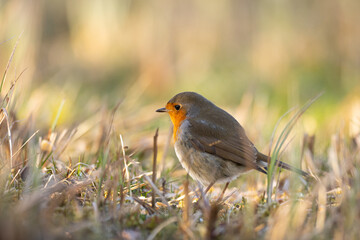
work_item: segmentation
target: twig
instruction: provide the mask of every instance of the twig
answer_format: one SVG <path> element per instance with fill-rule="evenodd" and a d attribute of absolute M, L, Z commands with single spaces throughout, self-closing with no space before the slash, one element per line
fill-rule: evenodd
<path fill-rule="evenodd" d="M 183 219 L 185 223 L 185 225 L 188 225 L 189 217 L 189 212 L 190 214 L 189 207 L 189 184 L 188 180 L 185 180 L 184 185 L 184 206 L 183 215 Z"/>
<path fill-rule="evenodd" d="M 184 223 L 183 225 L 185 232 L 188 230 L 190 224 L 189 223 L 190 212 L 189 195 L 189 182 L 187 178 L 184 183 L 184 202 L 183 215 L 183 219 Z M 185 239 L 187 239 L 185 235 L 184 238 Z"/>

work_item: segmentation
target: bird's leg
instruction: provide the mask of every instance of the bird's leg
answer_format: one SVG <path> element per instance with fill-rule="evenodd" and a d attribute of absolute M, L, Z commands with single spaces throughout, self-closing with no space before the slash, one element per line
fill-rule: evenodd
<path fill-rule="evenodd" d="M 202 199 L 203 195 L 204 197 L 210 189 L 215 183 L 215 181 L 213 182 L 211 182 L 205 190 L 203 194 L 201 190 L 200 189 L 201 194 L 198 200 L 198 202 Z"/>
<path fill-rule="evenodd" d="M 216 182 L 211 182 L 207 188 L 205 190 L 204 195 L 206 195 L 206 194 L 215 183 Z"/>
<path fill-rule="evenodd" d="M 221 201 L 225 193 L 226 189 L 227 189 L 230 182 L 227 182 L 219 198 L 218 197 L 218 201 Z"/>

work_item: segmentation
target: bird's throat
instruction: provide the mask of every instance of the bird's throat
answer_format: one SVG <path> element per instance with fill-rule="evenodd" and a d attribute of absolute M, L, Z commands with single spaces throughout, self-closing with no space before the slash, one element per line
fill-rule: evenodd
<path fill-rule="evenodd" d="M 173 128 L 173 136 L 175 141 L 176 141 L 178 132 L 180 127 L 182 123 L 186 118 L 186 114 L 184 110 L 180 109 L 182 110 L 180 110 L 176 112 L 169 112 L 170 117 L 174 127 Z"/>

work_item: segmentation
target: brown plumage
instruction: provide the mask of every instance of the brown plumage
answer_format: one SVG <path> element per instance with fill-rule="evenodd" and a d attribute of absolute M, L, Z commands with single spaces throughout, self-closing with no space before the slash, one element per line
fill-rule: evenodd
<path fill-rule="evenodd" d="M 175 150 L 178 157 L 183 166 L 193 178 L 205 185 L 217 182 L 228 182 L 232 180 L 242 173 L 247 171 L 253 169 L 266 174 L 267 170 L 268 156 L 258 152 L 254 145 L 248 138 L 243 128 L 234 117 L 202 96 L 193 92 L 184 92 L 178 94 L 169 100 L 165 108 L 159 109 L 156 112 L 168 112 L 174 125 Z M 280 161 L 277 161 L 278 166 L 305 176 L 309 174 Z"/>

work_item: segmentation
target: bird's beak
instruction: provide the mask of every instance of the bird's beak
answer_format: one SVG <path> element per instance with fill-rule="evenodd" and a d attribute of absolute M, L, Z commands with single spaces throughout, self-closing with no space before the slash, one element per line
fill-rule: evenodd
<path fill-rule="evenodd" d="M 159 108 L 161 109 L 157 109 L 156 112 L 167 112 L 169 111 L 165 108 Z"/>

